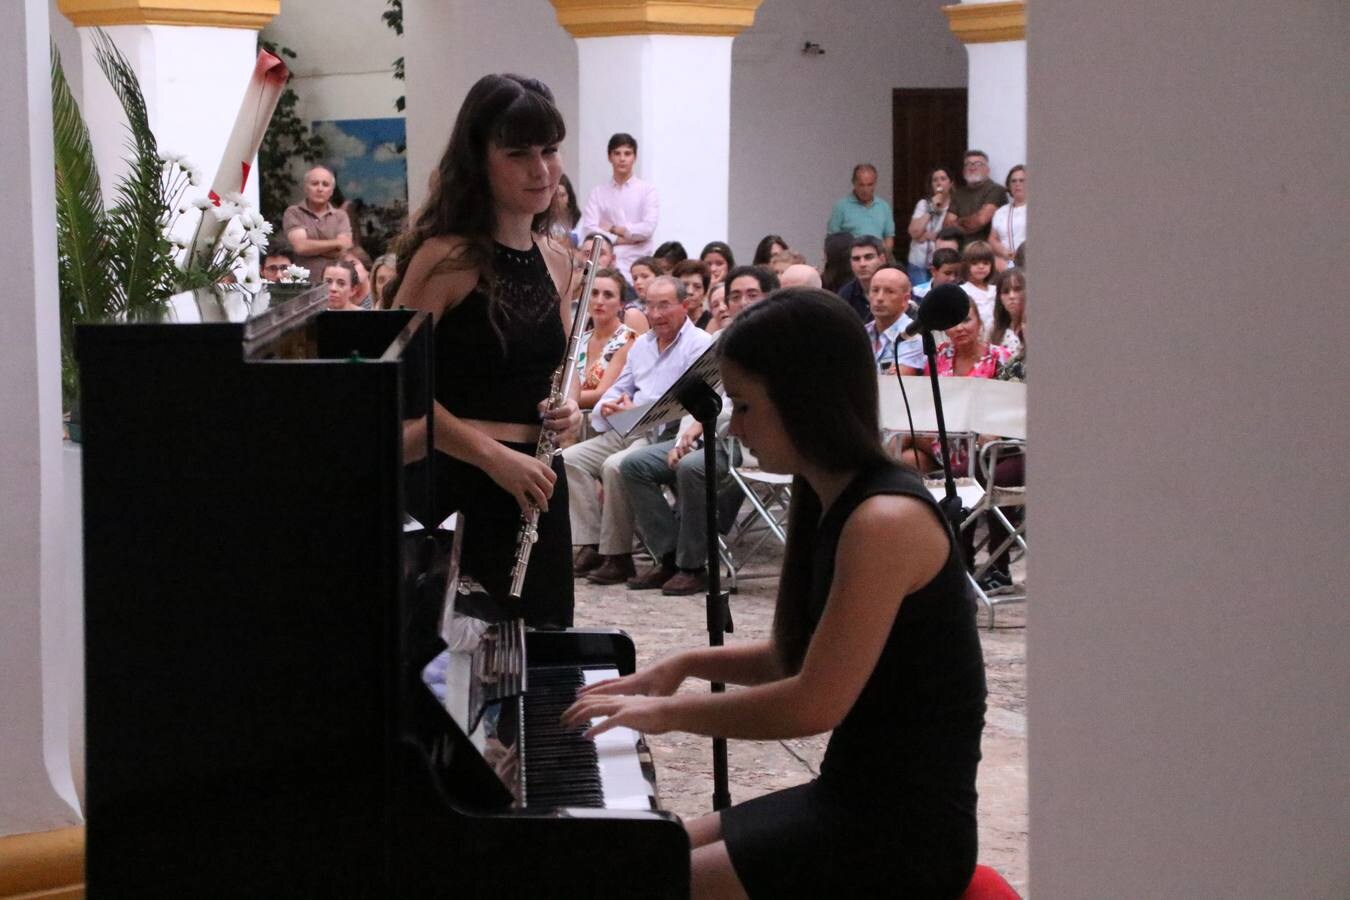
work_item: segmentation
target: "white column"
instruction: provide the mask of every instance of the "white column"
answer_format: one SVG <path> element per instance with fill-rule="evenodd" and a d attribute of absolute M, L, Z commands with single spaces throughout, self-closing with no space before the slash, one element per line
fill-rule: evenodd
<path fill-rule="evenodd" d="M 991 43 L 974 43 L 966 45 L 969 61 L 968 100 L 968 147 L 984 150 L 989 155 L 991 178 L 1001 183 L 1011 166 L 1027 163 L 1026 125 L 1027 115 L 1026 40 Z"/>
<path fill-rule="evenodd" d="M 103 28 L 136 70 L 146 102 L 149 121 L 160 148 L 182 153 L 203 173 L 202 185 L 189 191 L 188 197 L 204 196 L 218 167 L 256 61 L 257 32 L 250 28 L 161 25 L 116 25 Z M 95 58 L 91 27 L 79 27 L 83 50 L 80 104 L 91 134 L 105 195 L 110 197 L 119 174 L 125 171 L 127 131 L 122 108 Z M 256 160 L 244 194 L 256 208 L 258 201 Z"/>
<path fill-rule="evenodd" d="M 68 643 L 71 620 L 64 605 L 63 534 L 75 524 L 63 523 L 60 372 L 47 0 L 28 0 L 10 5 L 10 25 L 0 37 L 0 95 L 6 127 L 0 130 L 0 158 L 6 161 L 6 175 L 0 182 L 0 205 L 10 217 L 8 265 L 10 299 L 0 331 L 0 562 L 0 836 L 47 830 L 81 822 L 70 762 L 69 727 L 73 676 Z"/>
<path fill-rule="evenodd" d="M 631 133 L 639 143 L 636 175 L 658 188 L 662 213 L 655 240 L 679 239 L 693 257 L 707 241 L 728 239 L 731 36 L 630 35 L 578 38 L 580 128 L 577 145 L 580 203 L 594 186 L 612 177 L 606 154 L 607 140 L 616 132 Z"/>

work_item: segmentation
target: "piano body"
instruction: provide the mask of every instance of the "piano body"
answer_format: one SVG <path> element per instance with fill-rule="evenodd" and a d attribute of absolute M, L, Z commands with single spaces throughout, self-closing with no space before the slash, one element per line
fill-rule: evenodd
<path fill-rule="evenodd" d="M 457 545 L 470 521 L 430 529 L 424 466 L 404 464 L 403 424 L 429 411 L 432 343 L 431 318 L 411 311 L 327 312 L 319 289 L 242 323 L 105 325 L 79 329 L 83 432 L 87 749 L 87 878 L 91 896 L 687 897 L 689 845 L 678 819 L 657 809 L 641 737 L 629 732 L 624 746 L 586 742 L 556 731 L 556 709 L 582 681 L 634 670 L 634 646 L 617 630 L 526 631 L 519 623 L 475 620 L 473 582 L 458 571 Z"/>

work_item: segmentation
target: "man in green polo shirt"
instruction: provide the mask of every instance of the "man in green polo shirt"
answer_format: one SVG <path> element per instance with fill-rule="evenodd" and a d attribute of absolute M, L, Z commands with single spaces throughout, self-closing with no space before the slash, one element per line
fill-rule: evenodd
<path fill-rule="evenodd" d="M 876 167 L 868 163 L 862 163 L 854 167 L 852 178 L 853 191 L 837 202 L 832 210 L 827 227 L 827 233 L 848 232 L 855 236 L 870 235 L 881 238 L 888 253 L 893 250 L 895 231 L 893 211 L 886 201 L 875 196 L 877 173 Z"/>

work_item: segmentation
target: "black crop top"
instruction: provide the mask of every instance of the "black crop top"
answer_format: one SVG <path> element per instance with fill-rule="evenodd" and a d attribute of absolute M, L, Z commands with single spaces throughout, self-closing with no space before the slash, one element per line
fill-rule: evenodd
<path fill-rule="evenodd" d="M 552 378 L 566 350 L 566 337 L 559 313 L 559 295 L 538 245 L 523 252 L 495 243 L 493 262 L 499 293 L 495 318 L 498 329 L 488 319 L 488 295 L 482 283 L 453 308 L 445 312 L 436 326 L 436 398 L 451 414 L 465 418 L 529 424 L 539 424 L 538 404 L 548 396 Z"/>

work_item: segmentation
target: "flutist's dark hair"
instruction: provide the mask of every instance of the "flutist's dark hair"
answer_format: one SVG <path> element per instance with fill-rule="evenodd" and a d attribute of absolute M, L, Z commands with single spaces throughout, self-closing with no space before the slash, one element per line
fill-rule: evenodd
<path fill-rule="evenodd" d="M 394 247 L 399 261 L 394 279 L 385 287 L 389 297 L 395 297 L 417 250 L 428 238 L 454 234 L 464 241 L 441 265 L 454 269 L 478 269 L 480 283 L 489 287 L 489 320 L 500 336 L 504 314 L 497 300 L 493 266 L 493 236 L 496 225 L 496 209 L 488 178 L 488 152 L 491 144 L 509 148 L 556 145 L 566 137 L 565 124 L 548 87 L 538 80 L 512 74 L 492 74 L 481 77 L 471 88 L 461 106 L 446 149 L 430 181 L 428 197 Z M 547 235 L 552 211 L 551 207 L 533 218 L 532 231 Z"/>

